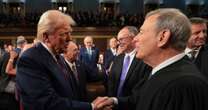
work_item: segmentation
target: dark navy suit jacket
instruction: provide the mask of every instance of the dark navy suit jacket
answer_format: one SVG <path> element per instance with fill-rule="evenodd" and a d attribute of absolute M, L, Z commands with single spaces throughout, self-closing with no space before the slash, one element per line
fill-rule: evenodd
<path fill-rule="evenodd" d="M 87 51 L 87 48 L 84 47 L 80 49 L 80 53 L 79 60 L 90 66 L 92 68 L 97 68 L 97 65 L 99 57 L 99 49 L 95 47 L 90 48 L 92 49 L 92 54 L 90 59 Z"/>
<path fill-rule="evenodd" d="M 115 57 L 116 56 L 112 54 L 114 53 L 110 50 L 112 49 L 108 49 L 105 51 L 104 58 L 104 65 L 106 69 L 109 69 L 110 66 Z"/>
<path fill-rule="evenodd" d="M 17 66 L 17 74 L 16 78 L 17 84 L 17 89 L 19 93 L 20 97 L 20 101 L 21 101 L 25 109 L 34 110 L 91 110 L 92 108 L 90 103 L 82 102 L 77 101 L 73 100 L 73 93 L 70 81 L 65 78 L 61 69 L 58 65 L 56 61 L 48 51 L 44 48 L 42 44 L 38 43 L 33 47 L 27 50 L 23 53 L 19 59 Z"/>
<path fill-rule="evenodd" d="M 78 95 L 78 99 L 82 101 L 88 101 L 87 90 L 87 83 L 92 82 L 98 81 L 103 79 L 104 75 L 103 77 L 101 73 L 100 75 L 97 70 L 98 69 L 91 69 L 88 67 L 89 66 L 85 64 L 78 60 L 75 62 L 78 75 L 78 83 L 76 83 L 77 85 L 77 92 L 76 92 Z M 70 70 L 70 72 L 72 72 L 71 69 Z M 69 66 L 67 67 L 71 68 Z"/>

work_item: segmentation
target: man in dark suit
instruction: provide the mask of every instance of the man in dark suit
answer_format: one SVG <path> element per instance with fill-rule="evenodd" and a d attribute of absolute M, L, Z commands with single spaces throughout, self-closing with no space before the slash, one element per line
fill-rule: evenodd
<path fill-rule="evenodd" d="M 208 100 L 208 83 L 205 78 L 190 61 L 188 61 L 184 53 L 184 49 L 186 48 L 186 44 L 191 34 L 191 25 L 188 18 L 181 12 L 176 9 L 158 9 L 148 13 L 145 18 L 143 25 L 141 26 L 139 34 L 134 39 L 136 47 L 137 52 L 136 57 L 142 60 L 153 68 L 150 78 L 145 82 L 137 93 L 134 97 L 137 97 L 136 110 L 208 110 L 208 105 L 206 104 Z M 99 107 L 102 106 L 107 103 L 100 103 Z"/>
<path fill-rule="evenodd" d="M 194 18 L 190 18 L 191 25 L 191 29 L 192 33 L 191 36 L 188 41 L 186 50 L 185 51 L 186 54 L 192 59 L 194 63 L 201 72 L 202 73 L 208 78 L 208 67 L 207 69 L 208 61 L 208 49 L 206 45 L 205 47 L 205 43 L 207 38 L 207 21 L 205 19 L 197 17 L 192 17 Z M 193 54 L 188 54 L 191 53 Z"/>
<path fill-rule="evenodd" d="M 76 92 L 78 96 L 78 99 L 82 101 L 88 101 L 87 90 L 87 83 L 92 82 L 98 81 L 102 79 L 102 75 L 98 73 L 98 70 L 96 69 L 90 69 L 86 64 L 81 62 L 78 60 L 79 50 L 77 45 L 72 41 L 70 41 L 67 46 L 67 48 L 65 52 L 64 53 L 64 57 L 67 64 L 68 68 L 70 72 L 70 74 L 72 74 L 75 80 L 73 81 L 75 82 L 77 91 Z"/>
<path fill-rule="evenodd" d="M 128 102 L 128 97 L 132 95 L 134 90 L 135 92 L 140 87 L 136 87 L 141 80 L 147 80 L 148 77 L 151 70 L 152 69 L 148 66 L 141 60 L 135 58 L 136 51 L 135 50 L 135 46 L 133 42 L 132 43 L 133 38 L 137 35 L 138 31 L 136 27 L 130 26 L 126 26 L 120 30 L 117 37 L 119 44 L 119 46 L 122 52 L 123 53 L 115 57 L 112 67 L 109 74 L 108 85 L 108 96 L 113 97 L 115 97 L 113 99 L 115 100 L 118 105 L 115 109 L 122 109 L 126 110 L 127 109 L 132 110 L 136 108 L 132 106 L 126 104 L 123 102 Z M 126 62 L 129 62 L 128 66 L 127 64 L 126 66 Z M 126 60 L 129 58 L 129 61 Z"/>
<path fill-rule="evenodd" d="M 97 65 L 99 57 L 99 49 L 96 47 L 95 46 L 93 42 L 93 38 L 90 36 L 86 36 L 84 39 L 84 43 L 85 47 L 82 47 L 80 50 L 79 60 L 83 62 L 93 69 L 97 68 Z"/>
<path fill-rule="evenodd" d="M 104 66 L 107 71 L 108 73 L 109 71 L 109 70 L 115 57 L 117 54 L 117 48 L 118 46 L 117 39 L 114 37 L 110 39 L 109 42 L 109 48 L 105 51 L 104 56 Z"/>
<path fill-rule="evenodd" d="M 76 97 L 74 95 L 75 91 L 73 89 L 73 85 L 72 80 L 69 74 L 64 66 L 64 63 L 62 59 L 59 54 L 63 52 L 65 48 L 68 41 L 71 40 L 71 34 L 72 30 L 71 25 L 74 24 L 74 20 L 69 16 L 59 11 L 55 10 L 49 10 L 44 13 L 40 18 L 37 29 L 37 39 L 41 42 L 36 44 L 31 48 L 23 52 L 18 62 L 17 67 L 17 74 L 16 78 L 17 84 L 17 90 L 20 97 L 19 101 L 20 101 L 22 105 L 25 110 L 96 110 L 96 102 L 91 103 L 76 101 Z"/>

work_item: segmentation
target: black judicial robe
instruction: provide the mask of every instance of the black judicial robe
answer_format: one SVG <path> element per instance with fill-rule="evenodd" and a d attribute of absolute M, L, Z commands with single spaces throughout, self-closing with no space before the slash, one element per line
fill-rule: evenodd
<path fill-rule="evenodd" d="M 192 63 L 184 58 L 160 70 L 153 75 L 143 86 L 138 94 L 139 98 L 136 105 L 136 110 L 208 110 L 208 84 L 205 79 Z"/>

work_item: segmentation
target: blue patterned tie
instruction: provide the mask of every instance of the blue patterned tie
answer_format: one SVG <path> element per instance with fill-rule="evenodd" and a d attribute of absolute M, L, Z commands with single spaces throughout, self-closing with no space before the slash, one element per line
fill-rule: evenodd
<path fill-rule="evenodd" d="M 122 71 L 120 79 L 119 88 L 118 86 L 117 96 L 121 96 L 122 95 L 122 91 L 123 85 L 125 81 L 126 75 L 127 77 L 128 67 L 130 63 L 130 56 L 126 56 L 124 60 Z"/>

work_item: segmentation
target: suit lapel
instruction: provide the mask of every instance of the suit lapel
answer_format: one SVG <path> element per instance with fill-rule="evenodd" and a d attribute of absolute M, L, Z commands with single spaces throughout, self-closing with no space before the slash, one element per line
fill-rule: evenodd
<path fill-rule="evenodd" d="M 116 70 L 118 67 L 117 73 L 115 73 L 116 83 L 118 84 L 116 84 L 118 88 L 119 82 L 120 84 L 120 79 L 122 71 L 123 66 L 124 54 L 120 57 L 119 56 L 118 63 L 117 61 L 115 65 L 117 65 L 116 68 L 117 66 Z"/>
<path fill-rule="evenodd" d="M 64 73 L 62 71 L 59 67 L 56 61 L 53 57 L 48 51 L 49 50 L 44 49 L 46 48 L 42 46 L 43 45 L 39 43 L 39 44 L 36 45 L 39 50 L 40 48 L 40 51 L 39 51 L 45 64 L 46 66 L 47 64 L 48 70 L 49 70 L 53 73 L 50 75 L 52 75 L 59 80 L 60 83 L 61 81 L 62 85 L 63 86 L 66 88 L 64 91 L 72 92 L 67 90 L 71 90 L 69 82 L 65 80 L 67 79 L 64 78 Z"/>
<path fill-rule="evenodd" d="M 127 75 L 125 79 L 125 82 L 124 83 L 129 79 L 132 74 L 138 63 L 137 58 L 136 60 L 135 56 L 131 64 L 130 65 L 129 69 L 127 73 Z"/>
<path fill-rule="evenodd" d="M 81 75 L 82 77 L 81 73 L 80 68 L 79 70 L 80 66 L 80 63 L 76 61 L 75 63 L 77 71 L 78 79 L 80 80 Z"/>

